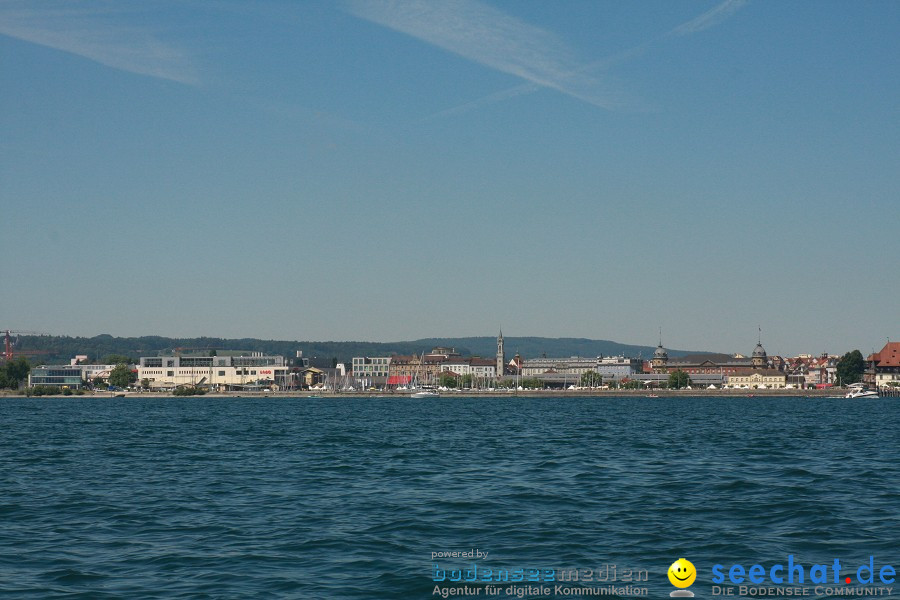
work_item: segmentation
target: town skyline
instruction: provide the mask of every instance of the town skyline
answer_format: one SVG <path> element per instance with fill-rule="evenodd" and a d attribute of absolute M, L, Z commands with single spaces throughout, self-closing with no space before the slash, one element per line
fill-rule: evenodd
<path fill-rule="evenodd" d="M 137 2 L 12 0 L 0 4 L 0 234 L 10 255 L 0 268 L 7 289 L 0 327 L 88 337 L 95 334 L 324 340 L 411 340 L 429 337 L 509 334 L 615 340 L 655 347 L 660 326 L 666 346 L 747 353 L 756 341 L 758 326 L 769 351 L 789 355 L 860 349 L 865 355 L 896 337 L 900 274 L 890 257 L 900 254 L 898 103 L 900 99 L 900 3 L 771 3 L 737 0 L 554 3 L 464 0 L 457 2 L 350 0 L 343 2 Z"/>
<path fill-rule="evenodd" d="M 116 353 L 93 363 L 90 355 L 76 355 L 67 363 L 29 367 L 26 360 L 10 361 L 8 347 L 0 387 L 20 388 L 24 373 L 28 374 L 27 394 L 49 395 L 61 390 L 69 395 L 108 386 L 110 391 L 171 392 L 180 395 L 202 395 L 209 392 L 284 391 L 387 391 L 412 393 L 414 398 L 437 397 L 436 389 L 479 389 L 494 393 L 497 388 L 577 390 L 584 388 L 643 389 L 647 386 L 709 390 L 734 389 L 810 390 L 852 385 L 846 397 L 875 397 L 883 390 L 893 394 L 900 385 L 900 342 L 889 343 L 865 359 L 858 349 L 840 356 L 771 356 L 758 341 L 749 357 L 742 354 L 698 353 L 676 356 L 659 344 L 648 358 L 634 357 L 628 351 L 618 355 L 586 354 L 529 357 L 518 352 L 510 359 L 507 355 L 503 333 L 496 338 L 496 356 L 474 355 L 470 349 L 440 346 L 407 355 L 397 350 L 343 358 L 310 357 L 297 350 L 293 358 L 269 347 L 246 352 L 217 346 L 141 349 L 139 359 Z"/>

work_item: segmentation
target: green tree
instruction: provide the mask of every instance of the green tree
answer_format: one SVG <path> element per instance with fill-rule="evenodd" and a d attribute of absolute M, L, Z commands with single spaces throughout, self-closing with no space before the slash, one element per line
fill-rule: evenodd
<path fill-rule="evenodd" d="M 173 391 L 173 395 L 178 396 L 184 396 L 203 395 L 207 393 L 205 389 L 199 387 L 193 386 L 179 386 Z"/>
<path fill-rule="evenodd" d="M 450 388 L 457 388 L 457 376 L 451 374 L 447 372 L 441 372 L 439 379 L 439 385 L 443 387 Z"/>
<path fill-rule="evenodd" d="M 136 381 L 137 375 L 131 370 L 127 364 L 123 363 L 119 363 L 111 372 L 108 380 L 110 385 L 123 388 L 127 387 Z"/>
<path fill-rule="evenodd" d="M 150 387 L 150 379 L 148 378 L 145 378 L 141 379 L 141 386 L 144 390 L 148 390 Z"/>
<path fill-rule="evenodd" d="M 8 378 L 14 381 L 19 382 L 26 380 L 31 369 L 31 367 L 26 358 L 20 356 L 13 361 L 7 364 L 7 374 Z"/>
<path fill-rule="evenodd" d="M 860 351 L 857 349 L 843 355 L 837 365 L 837 375 L 839 380 L 842 385 L 847 385 L 852 383 L 856 383 L 862 380 L 862 376 L 865 370 L 865 361 Z"/>
<path fill-rule="evenodd" d="M 680 389 L 690 385 L 690 379 L 687 373 L 679 369 L 669 374 L 668 381 L 668 387 L 671 389 Z"/>
<path fill-rule="evenodd" d="M 582 374 L 580 381 L 580 386 L 593 388 L 594 387 L 600 387 L 602 384 L 602 376 L 596 372 L 591 370 Z"/>
<path fill-rule="evenodd" d="M 27 379 L 29 373 L 31 368 L 27 360 L 23 357 L 19 357 L 14 360 L 6 363 L 0 369 L 0 388 L 5 388 L 18 389 L 20 383 Z"/>

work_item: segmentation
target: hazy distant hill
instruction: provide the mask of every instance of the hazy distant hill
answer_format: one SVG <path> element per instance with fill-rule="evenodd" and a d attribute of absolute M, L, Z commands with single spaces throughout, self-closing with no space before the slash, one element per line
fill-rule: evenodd
<path fill-rule="evenodd" d="M 171 338 L 154 336 L 136 337 L 116 337 L 104 334 L 92 337 L 42 336 L 20 336 L 14 345 L 14 350 L 38 350 L 46 352 L 31 357 L 32 363 L 54 363 L 67 362 L 77 355 L 88 355 L 90 362 L 98 361 L 109 355 L 123 355 L 136 359 L 141 356 L 153 356 L 163 352 L 206 353 L 212 350 L 237 350 L 295 357 L 298 350 L 303 352 L 303 356 L 329 362 L 349 362 L 353 356 L 389 356 L 393 354 L 412 354 L 430 350 L 437 346 L 453 347 L 463 355 L 496 356 L 496 337 L 431 338 L 409 341 L 379 343 L 372 342 L 292 341 L 266 340 L 252 338 L 230 339 L 204 337 L 198 338 Z M 651 357 L 655 347 L 623 344 L 611 341 L 573 338 L 508 337 L 504 339 L 507 361 L 517 353 L 526 358 L 540 357 L 599 356 L 619 355 Z M 669 349 L 669 355 L 674 357 L 696 352 Z"/>
<path fill-rule="evenodd" d="M 624 344 L 607 340 L 594 340 L 582 338 L 509 337 L 504 337 L 505 352 L 508 360 L 517 353 L 526 358 L 544 357 L 565 357 L 578 356 L 587 357 L 621 355 L 634 357 L 641 356 L 650 359 L 656 347 Z M 428 338 L 408 343 L 417 344 L 422 347 L 447 346 L 454 347 L 463 354 L 471 354 L 488 357 L 496 356 L 497 339 L 493 337 L 467 337 L 465 338 Z M 682 356 L 696 352 L 692 351 L 667 349 L 669 356 Z"/>

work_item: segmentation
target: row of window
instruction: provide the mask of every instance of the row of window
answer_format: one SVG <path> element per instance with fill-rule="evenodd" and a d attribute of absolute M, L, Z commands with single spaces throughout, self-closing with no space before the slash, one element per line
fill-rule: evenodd
<path fill-rule="evenodd" d="M 207 370 L 178 369 L 178 376 L 196 376 L 209 374 Z M 152 375 L 163 375 L 163 370 L 149 370 L 143 369 L 141 372 L 141 376 Z M 251 370 L 246 369 L 242 370 L 236 370 L 234 375 L 257 375 L 257 370 Z M 165 372 L 166 376 L 171 377 L 175 376 L 175 371 L 170 370 Z M 220 370 L 216 373 L 221 377 L 226 377 L 226 371 Z"/>
<path fill-rule="evenodd" d="M 35 369 L 33 372 L 33 376 L 42 376 L 65 377 L 76 377 L 80 380 L 82 376 L 82 373 L 81 369 Z"/>
<path fill-rule="evenodd" d="M 182 357 L 179 363 L 181 367 L 211 367 L 213 364 L 213 359 L 210 357 Z M 218 361 L 222 364 L 222 361 Z"/>
<path fill-rule="evenodd" d="M 181 357 L 179 363 L 179 367 L 190 368 L 220 366 L 227 366 L 228 360 L 223 358 L 215 359 L 212 357 Z M 233 357 L 231 366 L 240 367 L 251 367 L 280 366 L 279 360 L 274 357 Z M 146 368 L 163 368 L 163 358 L 142 358 L 142 366 Z M 165 359 L 165 366 L 170 368 L 175 367 L 175 359 Z"/>
<path fill-rule="evenodd" d="M 159 368 L 163 367 L 163 358 L 144 358 L 143 361 L 143 366 L 151 368 Z M 166 367 L 174 367 L 175 362 L 174 359 L 166 359 Z"/>
<path fill-rule="evenodd" d="M 279 366 L 278 361 L 275 357 L 234 357 L 232 360 L 232 366 L 239 367 L 248 367 Z"/>

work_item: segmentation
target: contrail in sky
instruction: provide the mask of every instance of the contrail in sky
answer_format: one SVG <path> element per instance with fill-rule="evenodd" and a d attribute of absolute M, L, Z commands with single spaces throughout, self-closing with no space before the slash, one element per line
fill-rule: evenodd
<path fill-rule="evenodd" d="M 617 100 L 605 87 L 604 82 L 579 68 L 570 48 L 555 35 L 474 0 L 439 1 L 425 0 L 353 0 L 347 4 L 350 13 L 358 17 L 404 33 L 480 64 L 518 77 L 539 87 L 550 88 L 593 105 L 606 108 L 614 106 Z"/>
<path fill-rule="evenodd" d="M 196 86 L 199 80 L 189 55 L 175 46 L 160 39 L 147 28 L 123 24 L 117 17 L 121 14 L 120 5 L 50 1 L 46 2 L 27 2 L 8 0 L 0 3 L 0 34 L 74 54 L 115 69 Z"/>
<path fill-rule="evenodd" d="M 747 3 L 747 0 L 726 0 L 715 7 L 693 19 L 673 29 L 670 33 L 670 35 L 682 36 L 692 34 L 715 26 L 722 22 L 730 17 Z"/>
<path fill-rule="evenodd" d="M 524 83 L 439 112 L 421 120 L 425 121 L 462 113 L 546 88 L 553 89 L 601 108 L 614 109 L 626 105 L 623 94 L 617 93 L 607 81 L 596 73 L 646 52 L 663 39 L 693 34 L 715 26 L 726 20 L 746 4 L 748 0 L 726 0 L 702 14 L 678 26 L 656 39 L 596 61 L 580 65 L 574 60 L 571 50 L 553 34 L 526 23 L 474 0 L 463 0 L 452 2 L 434 2 L 427 0 L 351 0 L 348 4 L 349 12 L 358 17 L 412 36 L 483 65 L 525 79 Z"/>

